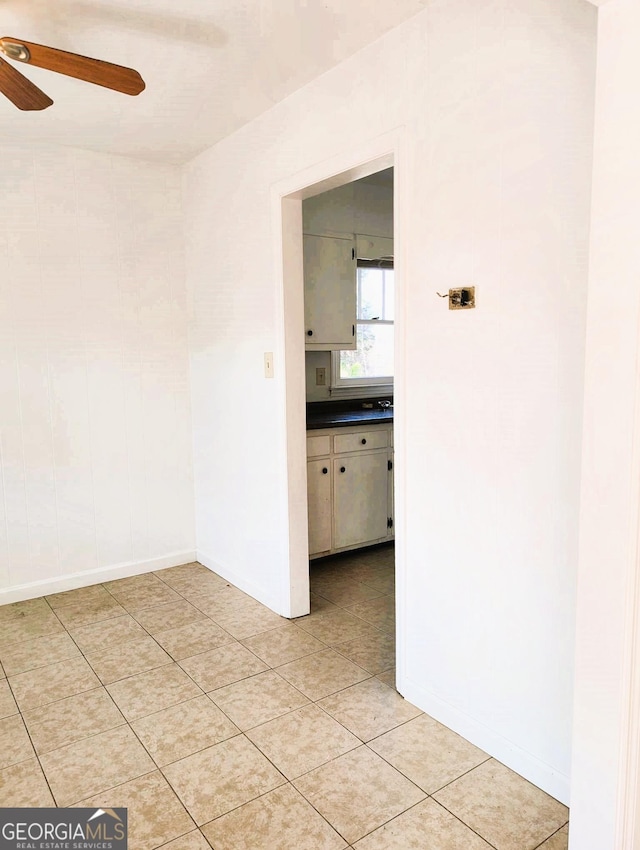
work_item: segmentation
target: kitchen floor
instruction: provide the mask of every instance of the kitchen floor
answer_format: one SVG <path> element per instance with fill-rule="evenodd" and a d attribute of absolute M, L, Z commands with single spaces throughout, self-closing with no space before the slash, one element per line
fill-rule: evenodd
<path fill-rule="evenodd" d="M 130 850 L 331 850 L 353 846 L 359 850 L 566 850 L 568 809 L 402 699 L 394 689 L 394 547 L 386 546 L 311 563 L 312 615 L 287 622 L 197 563 L 0 607 L 0 806 L 91 806 L 128 808 Z"/>

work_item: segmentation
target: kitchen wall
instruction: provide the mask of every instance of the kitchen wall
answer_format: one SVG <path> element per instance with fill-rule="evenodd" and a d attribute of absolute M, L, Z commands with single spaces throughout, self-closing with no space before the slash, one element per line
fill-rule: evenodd
<path fill-rule="evenodd" d="M 200 557 L 283 614 L 291 613 L 285 364 L 276 358 L 274 380 L 264 379 L 263 353 L 283 350 L 280 206 L 274 186 L 301 186 L 304 173 L 358 151 L 387 131 L 401 137 L 396 169 L 396 257 L 400 301 L 395 433 L 398 522 L 399 689 L 406 697 L 559 798 L 568 800 L 569 783 L 584 352 L 597 9 L 582 0 L 432 0 L 424 11 L 193 160 L 185 172 L 187 273 L 193 308 L 191 333 L 197 545 Z M 451 313 L 435 291 L 472 283 L 477 289 L 477 310 Z M 303 483 L 303 468 L 291 473 Z"/>
<path fill-rule="evenodd" d="M 0 180 L 3 198 L 0 207 L 0 389 L 0 603 L 193 559 L 194 549 L 192 460 L 180 174 L 178 169 L 70 149 L 0 147 Z"/>
<path fill-rule="evenodd" d="M 304 232 L 319 235 L 352 234 L 356 233 L 393 238 L 393 179 L 381 182 L 378 174 L 371 177 L 355 181 L 307 199 L 302 204 Z M 307 401 L 328 401 L 331 396 L 330 390 L 332 357 L 330 352 L 305 352 L 305 364 Z M 328 379 L 325 386 L 316 386 L 316 368 L 324 368 Z"/>

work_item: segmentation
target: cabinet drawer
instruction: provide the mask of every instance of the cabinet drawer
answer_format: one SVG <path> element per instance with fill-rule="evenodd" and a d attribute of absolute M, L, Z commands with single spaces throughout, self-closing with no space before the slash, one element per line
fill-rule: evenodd
<path fill-rule="evenodd" d="M 336 454 L 348 452 L 363 451 L 374 449 L 379 449 L 388 447 L 388 430 L 379 430 L 377 431 L 371 431 L 336 435 L 334 438 L 334 451 Z"/>
<path fill-rule="evenodd" d="M 328 435 L 324 435 L 318 436 L 307 437 L 307 457 L 315 457 L 330 454 L 331 437 Z"/>

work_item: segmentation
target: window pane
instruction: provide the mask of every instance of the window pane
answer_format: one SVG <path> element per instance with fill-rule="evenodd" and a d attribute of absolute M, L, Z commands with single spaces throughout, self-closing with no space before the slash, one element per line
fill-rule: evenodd
<path fill-rule="evenodd" d="M 383 271 L 375 268 L 361 268 L 358 268 L 358 296 L 357 300 L 358 304 L 358 319 L 364 319 L 383 318 L 384 303 L 383 292 Z"/>
<path fill-rule="evenodd" d="M 340 351 L 340 378 L 345 379 L 382 377 L 393 376 L 393 367 L 394 329 L 393 325 L 367 325 L 357 325 L 357 351 Z"/>

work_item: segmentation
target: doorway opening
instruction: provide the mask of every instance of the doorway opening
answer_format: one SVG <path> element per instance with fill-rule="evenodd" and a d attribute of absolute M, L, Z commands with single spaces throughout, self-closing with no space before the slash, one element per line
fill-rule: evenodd
<path fill-rule="evenodd" d="M 341 618 L 370 634 L 378 628 L 370 619 L 385 620 L 386 647 L 393 644 L 394 609 L 403 610 L 400 594 L 396 604 L 393 594 L 395 573 L 401 573 L 403 502 L 394 460 L 403 444 L 397 424 L 402 407 L 398 337 L 402 330 L 396 307 L 400 302 L 398 287 L 397 218 L 399 133 L 367 142 L 356 161 L 344 159 L 322 164 L 273 189 L 274 212 L 282 224 L 283 356 L 286 367 L 285 398 L 288 469 L 289 544 L 289 583 L 290 617 L 297 618 L 319 607 L 345 610 Z M 304 233 L 334 241 L 348 236 L 354 269 L 361 260 L 361 302 L 357 332 L 367 343 L 367 360 L 354 353 L 356 347 L 333 345 L 321 350 L 324 340 L 305 326 Z M 378 494 L 378 507 L 364 513 L 371 526 L 358 538 L 350 524 L 357 512 L 339 487 L 335 493 L 333 480 L 346 465 L 338 457 L 349 458 L 350 470 L 354 463 L 364 485 L 384 467 L 385 495 Z M 325 496 L 338 501 L 328 526 L 329 534 L 320 550 L 310 536 L 307 465 L 320 459 L 319 474 L 330 483 Z M 363 424 L 372 434 L 360 434 L 350 422 L 329 436 L 320 427 L 307 431 L 308 404 L 342 406 L 345 417 L 356 404 L 378 422 Z M 310 227 L 319 228 L 323 195 L 353 195 L 357 191 L 368 196 L 366 215 L 357 221 L 343 206 L 334 205 L 334 223 L 325 222 L 320 232 L 310 234 Z M 395 363 L 393 380 L 376 386 L 374 373 L 385 355 L 372 356 L 372 342 L 383 335 L 391 322 L 398 328 L 392 350 Z M 313 574 L 333 572 L 340 585 L 342 594 L 321 579 L 311 579 L 316 588 L 310 590 L 310 563 Z M 383 205 L 379 199 L 386 194 L 392 214 L 384 232 L 380 225 Z M 331 437 L 326 454 L 308 457 L 307 438 L 313 443 L 312 450 L 327 447 L 326 435 Z M 338 379 L 348 380 L 347 370 L 366 380 L 345 388 Z M 357 611 L 347 611 L 348 590 L 353 594 L 351 605 L 376 603 Z M 361 226 L 368 214 L 370 223 L 378 214 L 376 226 Z M 335 509 L 346 520 L 335 526 Z M 365 237 L 369 237 L 369 254 L 362 248 Z M 316 592 L 323 583 L 324 596 Z M 374 313 L 374 304 L 385 308 Z M 381 282 L 380 268 L 387 274 Z M 380 532 L 380 515 L 385 526 Z M 365 465 L 359 460 L 368 454 Z M 398 619 L 401 634 L 402 615 Z"/>
<path fill-rule="evenodd" d="M 394 463 L 393 455 L 395 292 L 393 195 L 394 169 L 390 167 L 302 201 L 307 453 L 307 494 L 310 570 L 310 609 L 315 621 L 306 625 L 374 675 L 385 674 L 395 682 L 395 578 L 393 497 Z"/>

